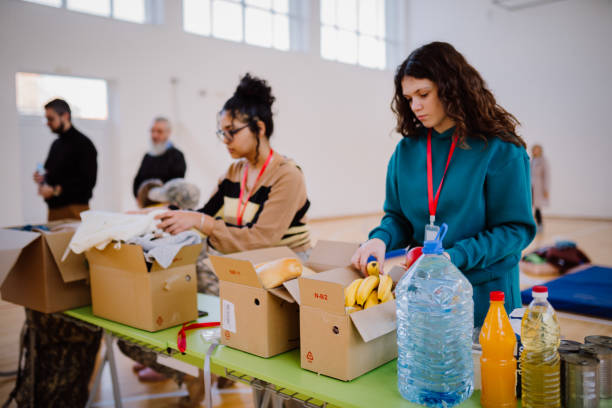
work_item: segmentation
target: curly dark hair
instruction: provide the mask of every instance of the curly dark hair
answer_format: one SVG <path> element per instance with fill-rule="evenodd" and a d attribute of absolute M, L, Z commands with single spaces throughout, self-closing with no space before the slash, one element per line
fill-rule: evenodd
<path fill-rule="evenodd" d="M 401 82 L 404 77 L 409 76 L 420 79 L 428 79 L 436 84 L 438 96 L 445 110 L 446 115 L 455 121 L 459 145 L 468 148 L 467 137 L 476 137 L 485 141 L 494 137 L 526 148 L 524 140 L 516 132 L 516 126 L 521 124 L 513 115 L 497 104 L 494 96 L 480 75 L 452 45 L 444 42 L 432 42 L 414 50 L 402 64 L 398 66 L 394 77 L 395 93 L 391 104 L 391 108 L 397 119 L 396 131 L 406 137 L 416 137 L 419 129 L 424 127 L 412 111 L 409 101 L 404 97 Z"/>
<path fill-rule="evenodd" d="M 265 135 L 269 140 L 274 129 L 272 106 L 276 98 L 272 94 L 272 90 L 267 81 L 251 75 L 250 73 L 246 73 L 241 79 L 233 95 L 225 103 L 221 112 L 226 112 L 230 113 L 231 117 L 239 119 L 248 124 L 249 128 L 256 136 L 257 140 L 255 161 L 257 161 L 259 154 L 259 148 L 260 144 L 259 133 L 260 129 L 256 121 L 262 121 L 265 125 Z"/>

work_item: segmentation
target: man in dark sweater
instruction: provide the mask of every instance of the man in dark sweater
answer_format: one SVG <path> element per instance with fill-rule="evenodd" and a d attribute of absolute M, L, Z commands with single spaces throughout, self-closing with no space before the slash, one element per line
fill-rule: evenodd
<path fill-rule="evenodd" d="M 173 146 L 169 140 L 171 129 L 169 120 L 163 117 L 156 117 L 151 128 L 151 147 L 149 152 L 145 154 L 133 183 L 133 191 L 134 197 L 137 197 L 139 188 L 143 181 L 151 179 L 160 179 L 164 183 L 175 178 L 183 178 L 186 171 L 186 163 L 182 152 Z"/>
<path fill-rule="evenodd" d="M 58 138 L 52 144 L 44 166 L 44 173 L 38 170 L 34 174 L 34 180 L 38 185 L 38 194 L 44 198 L 48 206 L 48 220 L 51 221 L 65 218 L 80 218 L 79 213 L 88 209 L 93 189 L 96 183 L 97 169 L 97 152 L 92 141 L 72 126 L 70 106 L 63 100 L 55 99 L 45 105 L 45 114 L 47 121 L 47 125 L 52 132 L 57 134 Z"/>
<path fill-rule="evenodd" d="M 75 323 L 59 313 L 48 314 L 25 308 L 26 317 L 23 330 L 24 366 L 19 370 L 18 378 L 6 404 L 15 399 L 18 407 L 81 407 L 87 404 L 89 393 L 89 384 L 94 368 L 102 334 L 101 328 Z M 80 218 L 79 213 L 88 209 L 88 203 L 96 182 L 97 164 L 97 152 L 91 141 L 71 125 L 71 109 L 64 100 L 56 99 L 44 106 L 48 127 L 59 136 L 53 143 L 44 166 L 44 171 L 34 173 L 34 180 L 38 185 L 39 193 L 47 202 L 49 209 L 48 217 L 50 221 L 65 218 Z"/>

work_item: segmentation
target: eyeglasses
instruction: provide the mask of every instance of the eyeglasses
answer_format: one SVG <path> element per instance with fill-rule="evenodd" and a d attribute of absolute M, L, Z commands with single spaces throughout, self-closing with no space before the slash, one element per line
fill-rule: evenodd
<path fill-rule="evenodd" d="M 235 135 L 242 130 L 249 126 L 248 124 L 247 124 L 239 128 L 227 130 L 219 129 L 215 132 L 220 141 L 230 143 L 233 141 Z"/>

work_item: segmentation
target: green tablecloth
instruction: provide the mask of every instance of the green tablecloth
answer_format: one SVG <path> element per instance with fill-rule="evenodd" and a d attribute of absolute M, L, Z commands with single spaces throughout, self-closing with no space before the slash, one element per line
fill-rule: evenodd
<path fill-rule="evenodd" d="M 234 372 L 236 376 L 244 375 L 260 379 L 275 385 L 286 393 L 297 392 L 303 400 L 305 396 L 314 397 L 313 403 L 324 401 L 330 404 L 342 407 L 420 407 L 403 399 L 397 390 L 397 382 L 396 359 L 348 383 L 301 369 L 299 350 L 290 351 L 271 358 L 263 358 L 227 347 L 219 346 L 212 356 L 211 360 L 213 372 L 223 374 L 226 369 Z M 94 316 L 89 306 L 71 310 L 64 313 L 73 317 L 104 328 L 116 335 L 144 345 L 157 351 L 166 352 L 169 348 L 174 352 L 173 357 L 203 368 L 204 357 L 210 345 L 199 335 L 204 329 L 187 332 L 187 350 L 185 354 L 176 353 L 177 348 L 176 339 L 180 327 L 175 327 L 152 333 Z M 208 316 L 200 318 L 198 322 L 220 321 L 219 301 L 217 297 L 198 294 L 198 308 L 208 312 Z M 479 407 L 480 392 L 476 391 L 469 400 L 459 406 L 463 408 Z M 602 401 L 601 407 L 612 407 L 612 400 Z"/>

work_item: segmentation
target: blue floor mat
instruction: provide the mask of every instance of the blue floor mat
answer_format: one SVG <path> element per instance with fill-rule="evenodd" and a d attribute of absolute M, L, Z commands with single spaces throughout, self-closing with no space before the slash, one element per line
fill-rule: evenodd
<path fill-rule="evenodd" d="M 612 268 L 597 266 L 593 266 L 576 273 L 566 275 L 544 284 L 549 289 L 549 295 L 548 299 L 551 304 L 556 310 L 595 316 L 612 319 Z M 532 299 L 532 290 L 528 289 L 521 292 L 522 303 L 528 305 Z"/>

